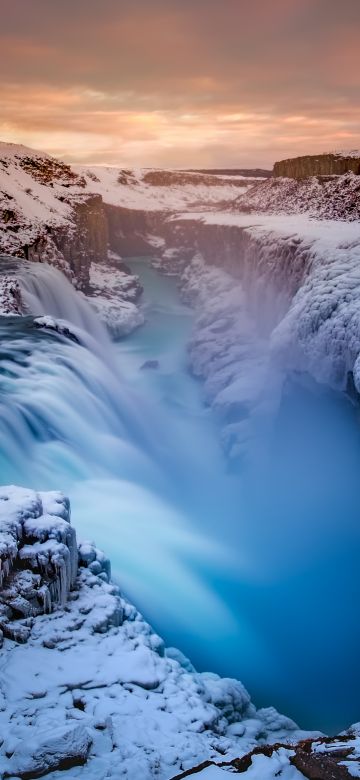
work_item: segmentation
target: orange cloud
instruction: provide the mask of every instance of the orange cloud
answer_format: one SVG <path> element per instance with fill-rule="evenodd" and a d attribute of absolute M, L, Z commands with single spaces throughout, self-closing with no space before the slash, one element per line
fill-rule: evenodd
<path fill-rule="evenodd" d="M 2 24 L 0 31 L 1 104 L 0 133 L 9 140 L 21 141 L 74 160 L 149 165 L 270 165 L 278 157 L 336 147 L 339 139 L 348 139 L 352 146 L 360 145 L 360 49 L 357 38 L 360 20 L 360 0 L 276 0 L 191 0 L 101 0 L 62 0 L 62 4 L 39 0 L 12 0 L 11 5 L 0 0 Z"/>

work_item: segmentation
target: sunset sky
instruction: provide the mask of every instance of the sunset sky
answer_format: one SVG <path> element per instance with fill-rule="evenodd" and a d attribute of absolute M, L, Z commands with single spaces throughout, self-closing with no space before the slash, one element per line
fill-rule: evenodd
<path fill-rule="evenodd" d="M 360 0 L 0 0 L 0 59 L 1 87 L 0 139 L 23 143 L 73 161 L 114 164 L 182 167 L 271 166 L 275 160 L 298 154 L 360 147 Z"/>

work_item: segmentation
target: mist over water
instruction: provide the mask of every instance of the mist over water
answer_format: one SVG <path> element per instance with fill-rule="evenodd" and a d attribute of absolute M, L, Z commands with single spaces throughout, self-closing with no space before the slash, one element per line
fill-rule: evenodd
<path fill-rule="evenodd" d="M 41 489 L 61 489 L 71 496 L 74 523 L 81 538 L 93 538 L 110 555 L 114 577 L 167 641 L 187 653 L 197 667 L 242 679 L 258 705 L 274 705 L 304 726 L 336 731 L 357 720 L 360 683 L 356 669 L 360 638 L 356 608 L 360 590 L 357 569 L 359 550 L 359 499 L 360 437 L 356 409 L 343 398 L 298 377 L 288 379 L 266 458 L 253 469 L 230 473 L 220 448 L 218 423 L 202 403 L 201 386 L 187 373 L 186 346 L 192 327 L 192 313 L 179 299 L 174 279 L 161 276 L 142 259 L 129 263 L 142 277 L 147 324 L 125 340 L 113 345 L 89 306 L 58 272 L 45 266 L 27 266 L 22 283 L 29 309 L 34 315 L 49 314 L 69 322 L 80 343 L 34 328 L 32 318 L 0 318 L 0 452 L 1 480 Z M 146 360 L 159 360 L 159 369 L 141 368 Z"/>

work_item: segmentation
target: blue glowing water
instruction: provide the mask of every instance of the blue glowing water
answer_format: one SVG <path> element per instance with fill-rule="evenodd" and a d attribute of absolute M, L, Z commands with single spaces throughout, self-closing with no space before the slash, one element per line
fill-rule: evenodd
<path fill-rule="evenodd" d="M 74 322 L 82 335 L 82 345 L 34 330 L 31 320 L 0 319 L 0 479 L 41 489 L 61 488 L 71 496 L 74 522 L 82 537 L 94 538 L 111 556 L 114 574 L 124 589 L 166 639 L 189 655 L 197 667 L 242 679 L 258 705 L 274 705 L 304 726 L 334 731 L 358 720 L 360 685 L 357 664 L 360 631 L 357 620 L 359 536 L 358 476 L 360 467 L 360 441 L 355 409 L 347 402 L 321 389 L 289 380 L 265 464 L 246 476 L 229 472 L 221 452 L 216 421 L 201 401 L 201 386 L 186 371 L 186 345 L 192 326 L 192 313 L 180 302 L 175 279 L 161 276 L 143 260 L 133 260 L 130 265 L 142 277 L 147 324 L 115 347 L 61 275 L 45 268 L 28 270 L 27 290 L 34 314 L 48 312 Z M 149 359 L 159 360 L 158 370 L 140 368 Z"/>

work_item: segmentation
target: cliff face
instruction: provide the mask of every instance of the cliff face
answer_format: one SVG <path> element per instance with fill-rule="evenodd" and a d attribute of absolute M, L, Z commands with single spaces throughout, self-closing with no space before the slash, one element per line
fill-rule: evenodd
<path fill-rule="evenodd" d="M 23 256 L 29 260 L 37 262 L 49 262 L 64 271 L 67 276 L 72 277 L 79 287 L 85 288 L 89 282 L 89 271 L 91 262 L 101 263 L 106 262 L 108 249 L 108 225 L 101 196 L 82 196 L 78 199 L 74 198 L 71 202 L 72 214 L 71 224 L 64 226 L 53 226 L 45 225 L 39 235 L 29 244 L 25 243 L 16 251 L 17 256 Z"/>
<path fill-rule="evenodd" d="M 312 221 L 305 216 L 252 216 L 219 212 L 205 215 L 182 215 L 165 223 L 163 227 L 163 239 L 167 248 L 158 263 L 174 272 L 177 258 L 179 272 L 184 257 L 193 258 L 183 273 L 181 281 L 186 298 L 195 306 L 196 318 L 194 333 L 188 348 L 191 368 L 195 374 L 203 379 L 206 399 L 220 417 L 222 428 L 222 441 L 229 456 L 236 459 L 245 457 L 249 451 L 249 441 L 256 441 L 259 431 L 270 426 L 281 396 L 284 378 L 294 372 L 307 374 L 313 379 L 338 391 L 356 394 L 360 389 L 359 293 L 358 272 L 360 252 L 360 231 L 358 223 Z"/>
<path fill-rule="evenodd" d="M 274 177 L 304 178 L 319 175 L 323 176 L 330 175 L 341 175 L 350 171 L 356 174 L 360 174 L 360 152 L 356 155 L 327 154 L 303 156 L 280 161 L 275 163 L 273 173 Z"/>
<path fill-rule="evenodd" d="M 119 206 L 104 204 L 105 212 L 107 220 L 109 237 L 109 245 L 111 250 L 125 257 L 148 255 L 153 254 L 156 243 L 154 245 L 154 236 L 159 236 L 162 231 L 162 226 L 167 216 L 164 212 L 158 211 L 149 211 L 138 209 L 130 209 Z"/>
<path fill-rule="evenodd" d="M 90 262 L 103 262 L 107 260 L 108 240 L 107 221 L 101 196 L 84 191 L 85 181 L 65 164 L 48 156 L 17 145 L 0 144 L 0 252 L 37 261 L 48 262 L 58 267 L 79 285 L 83 287 L 88 281 Z"/>
<path fill-rule="evenodd" d="M 197 253 L 201 254 L 207 264 L 220 267 L 236 279 L 242 282 L 247 292 L 249 309 L 255 314 L 260 310 L 262 314 L 261 320 L 264 325 L 265 315 L 268 327 L 271 328 L 289 304 L 305 277 L 311 260 L 307 246 L 302 244 L 299 238 L 279 235 L 276 242 L 270 242 L 250 230 L 246 230 L 242 224 L 231 224 L 231 216 L 228 224 L 216 224 L 216 216 L 213 224 L 199 219 L 184 219 L 180 218 L 163 223 L 162 235 L 166 246 L 173 247 L 173 256 L 176 252 L 180 257 L 188 259 Z M 259 279 L 262 279 L 261 286 L 262 292 L 259 296 Z M 274 294 L 278 300 L 277 307 L 274 307 Z"/>

